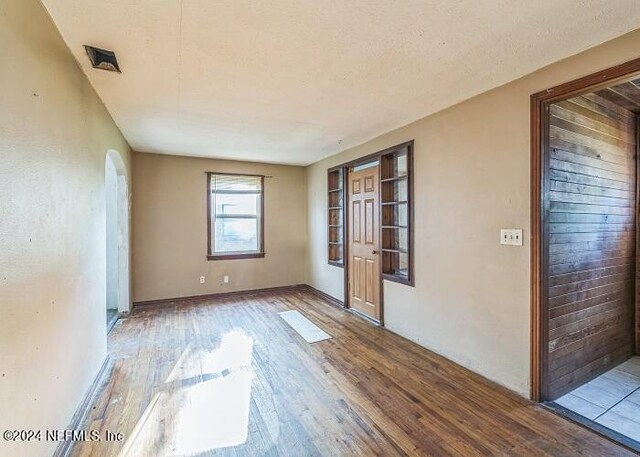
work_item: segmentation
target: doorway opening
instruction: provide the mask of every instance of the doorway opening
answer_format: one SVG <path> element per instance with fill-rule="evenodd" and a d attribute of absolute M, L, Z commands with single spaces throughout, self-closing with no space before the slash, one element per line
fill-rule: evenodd
<path fill-rule="evenodd" d="M 638 153 L 638 130 L 640 110 L 640 59 L 532 96 L 532 336 L 532 398 L 546 403 L 574 419 L 635 449 L 640 449 L 640 370 L 637 293 Z"/>
<path fill-rule="evenodd" d="M 105 196 L 106 218 L 106 327 L 108 333 L 115 324 L 119 316 L 130 311 L 129 247 L 129 199 L 125 164 L 117 151 L 109 150 L 105 162 Z"/>

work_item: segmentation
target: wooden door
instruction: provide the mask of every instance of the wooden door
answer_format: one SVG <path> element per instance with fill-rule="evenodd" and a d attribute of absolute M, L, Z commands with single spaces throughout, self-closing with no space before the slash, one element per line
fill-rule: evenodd
<path fill-rule="evenodd" d="M 356 171 L 350 170 L 348 182 L 349 214 L 348 236 L 349 248 L 349 299 L 350 307 L 376 320 L 380 321 L 380 279 L 379 202 L 379 165 Z"/>

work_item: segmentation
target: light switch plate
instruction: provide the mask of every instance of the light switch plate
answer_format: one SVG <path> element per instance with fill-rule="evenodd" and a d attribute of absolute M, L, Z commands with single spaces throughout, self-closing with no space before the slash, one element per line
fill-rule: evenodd
<path fill-rule="evenodd" d="M 500 234 L 500 244 L 505 245 L 523 246 L 523 229 L 501 229 Z"/>

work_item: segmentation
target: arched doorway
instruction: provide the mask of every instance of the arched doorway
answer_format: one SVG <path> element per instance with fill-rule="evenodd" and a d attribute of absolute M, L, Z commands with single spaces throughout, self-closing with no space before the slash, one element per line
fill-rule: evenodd
<path fill-rule="evenodd" d="M 114 325 L 119 313 L 130 311 L 129 247 L 129 203 L 127 178 L 125 165 L 119 153 L 114 150 L 109 150 L 106 157 L 105 166 L 106 242 L 106 296 L 107 318 L 107 332 Z"/>

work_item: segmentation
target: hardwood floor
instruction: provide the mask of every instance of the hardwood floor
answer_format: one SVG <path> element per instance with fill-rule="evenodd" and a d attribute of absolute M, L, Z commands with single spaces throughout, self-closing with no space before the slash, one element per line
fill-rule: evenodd
<path fill-rule="evenodd" d="M 109 336 L 109 349 L 114 368 L 83 428 L 124 433 L 124 441 L 79 442 L 72 448 L 72 456 L 195 456 L 436 455 L 550 455 L 632 455 L 628 451 L 408 341 L 332 305 L 306 289 L 300 288 L 205 300 L 191 300 L 138 309 L 128 318 L 119 320 Z M 309 345 L 276 314 L 289 309 L 300 311 L 334 338 Z"/>

